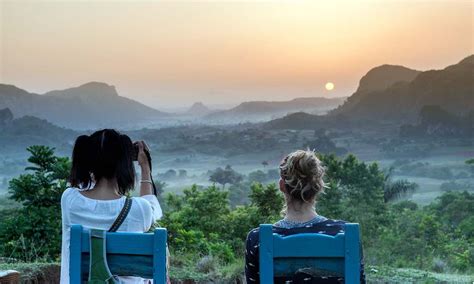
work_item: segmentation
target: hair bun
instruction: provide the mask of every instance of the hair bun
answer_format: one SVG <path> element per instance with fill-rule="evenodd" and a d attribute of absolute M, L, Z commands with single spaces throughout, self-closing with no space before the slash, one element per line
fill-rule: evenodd
<path fill-rule="evenodd" d="M 325 171 L 314 151 L 306 150 L 308 151 L 299 150 L 290 154 L 285 158 L 280 166 L 281 177 L 285 182 L 288 193 L 294 199 L 306 202 L 312 200 L 320 193 L 324 190 L 324 183 L 323 179 Z"/>

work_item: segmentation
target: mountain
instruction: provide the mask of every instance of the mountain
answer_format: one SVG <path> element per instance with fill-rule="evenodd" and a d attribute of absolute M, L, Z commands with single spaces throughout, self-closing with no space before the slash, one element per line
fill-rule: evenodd
<path fill-rule="evenodd" d="M 74 138 L 78 135 L 75 131 L 57 126 L 43 119 L 31 116 L 25 116 L 18 118 L 13 118 L 12 113 L 8 108 L 4 109 L 0 109 L 0 134 L 0 140 L 1 154 L 19 152 L 25 152 L 25 148 L 32 145 L 46 145 L 53 146 L 57 148 L 70 150 Z"/>
<path fill-rule="evenodd" d="M 361 79 L 356 93 L 369 93 L 374 91 L 383 90 L 398 82 L 409 82 L 413 80 L 421 71 L 410 69 L 402 66 L 396 65 L 392 65 L 384 64 L 386 65 L 379 66 L 372 69 L 365 75 Z"/>
<path fill-rule="evenodd" d="M 371 69 L 367 74 L 363 76 L 359 82 L 359 85 L 355 93 L 348 98 L 346 102 L 330 113 L 343 113 L 357 106 L 365 97 L 373 92 L 382 91 L 397 83 L 410 82 L 414 80 L 417 75 L 422 72 L 397 65 L 389 65 L 385 64 Z"/>
<path fill-rule="evenodd" d="M 400 137 L 413 139 L 422 138 L 427 138 L 431 139 L 437 137 L 463 137 L 470 138 L 474 137 L 474 110 L 464 115 L 459 116 L 444 110 L 439 106 L 424 106 L 420 112 L 418 124 L 414 125 L 407 124 L 400 126 Z"/>
<path fill-rule="evenodd" d="M 0 108 L 9 108 L 13 113 L 15 117 L 19 117 L 27 115 L 33 116 L 44 119 L 55 124 L 66 127 L 80 129 L 106 127 L 123 127 L 129 125 L 137 124 L 165 117 L 167 114 L 146 106 L 136 101 L 123 97 L 119 96 L 114 86 L 108 85 L 104 83 L 95 82 L 91 82 L 80 86 L 67 89 L 48 92 L 42 95 L 31 93 L 11 85 L 0 84 Z"/>
<path fill-rule="evenodd" d="M 214 111 L 210 109 L 205 105 L 201 102 L 197 102 L 193 104 L 186 112 L 187 115 L 198 116 L 203 116 L 209 114 L 213 112 Z"/>
<path fill-rule="evenodd" d="M 10 109 L 6 108 L 4 109 L 0 109 L 0 126 L 1 126 L 5 125 L 13 120 L 13 114 Z"/>
<path fill-rule="evenodd" d="M 307 98 L 298 98 L 288 101 L 258 101 L 244 102 L 237 106 L 231 109 L 217 112 L 208 115 L 204 118 L 209 121 L 218 121 L 222 122 L 229 121 L 239 122 L 244 121 L 262 121 L 284 116 L 290 113 L 300 112 L 302 111 L 317 114 L 325 113 L 343 103 L 345 98 L 334 98 L 312 97 Z"/>
<path fill-rule="evenodd" d="M 474 54 L 457 63 L 440 70 L 432 70 L 419 72 L 416 76 L 414 70 L 407 69 L 399 73 L 405 76 L 405 80 L 397 80 L 401 77 L 394 78 L 391 85 L 381 89 L 365 89 L 359 90 L 363 84 L 363 78 L 358 90 L 342 106 L 330 113 L 335 114 L 341 114 L 355 118 L 366 119 L 373 119 L 389 121 L 412 121 L 418 119 L 418 114 L 424 105 L 439 105 L 448 112 L 457 113 L 466 113 L 474 109 Z M 365 77 L 369 76 L 369 72 Z M 409 80 L 414 75 L 413 79 Z"/>
<path fill-rule="evenodd" d="M 332 111 L 328 115 L 320 116 L 308 114 L 293 114 L 268 122 L 264 126 L 271 128 L 295 128 L 314 129 L 328 127 L 344 127 L 345 123 L 355 126 L 368 125 L 379 122 L 388 122 L 400 125 L 404 123 L 412 123 L 418 120 L 421 109 L 425 106 L 439 106 L 447 112 L 460 115 L 465 115 L 474 110 L 474 54 L 455 64 L 440 70 L 432 70 L 421 72 L 399 66 L 384 65 L 370 70 L 360 81 L 359 88 L 343 105 Z"/>

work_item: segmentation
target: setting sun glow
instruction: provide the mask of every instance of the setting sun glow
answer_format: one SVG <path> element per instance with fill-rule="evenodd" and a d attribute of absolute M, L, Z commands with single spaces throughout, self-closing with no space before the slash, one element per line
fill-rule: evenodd
<path fill-rule="evenodd" d="M 331 82 L 327 82 L 325 85 L 326 90 L 330 91 L 334 89 L 334 84 Z"/>
<path fill-rule="evenodd" d="M 440 69 L 473 52 L 472 14 L 473 5 L 471 0 L 417 1 L 390 0 L 370 1 L 315 1 L 311 0 L 295 1 L 48 1 L 29 0 L 15 1 L 0 1 L 0 82 L 19 86 L 35 93 L 43 93 L 55 89 L 64 89 L 93 81 L 99 81 L 114 85 L 120 94 L 159 109 L 165 107 L 182 107 L 183 101 L 189 104 L 197 100 L 212 104 L 236 105 L 244 101 L 264 100 L 268 101 L 287 100 L 298 97 L 321 96 L 341 97 L 350 95 L 356 90 L 361 77 L 374 67 L 386 64 L 398 64 L 417 70 Z M 337 88 L 328 79 L 337 79 Z"/>

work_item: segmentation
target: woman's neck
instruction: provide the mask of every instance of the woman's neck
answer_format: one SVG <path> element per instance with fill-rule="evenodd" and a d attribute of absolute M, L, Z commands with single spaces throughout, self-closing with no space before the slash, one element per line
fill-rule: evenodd
<path fill-rule="evenodd" d="M 116 179 L 106 179 L 102 178 L 97 182 L 91 190 L 82 192 L 84 195 L 90 198 L 101 200 L 108 200 L 117 199 L 121 197 L 118 190 L 118 185 Z"/>
<path fill-rule="evenodd" d="M 314 208 L 314 203 L 312 202 L 305 202 L 301 203 L 291 202 L 287 202 L 287 208 L 285 216 L 285 219 L 288 220 L 298 222 L 304 222 L 309 221 L 313 219 L 317 216 L 317 214 Z"/>

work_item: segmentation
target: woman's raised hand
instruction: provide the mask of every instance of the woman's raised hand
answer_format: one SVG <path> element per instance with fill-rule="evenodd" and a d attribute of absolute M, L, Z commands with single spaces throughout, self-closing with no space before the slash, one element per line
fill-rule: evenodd
<path fill-rule="evenodd" d="M 138 156 L 137 160 L 142 170 L 143 171 L 141 172 L 146 171 L 150 172 L 150 166 L 148 158 L 146 152 L 150 153 L 149 147 L 147 145 L 144 141 L 137 141 L 136 143 L 138 146 Z"/>

